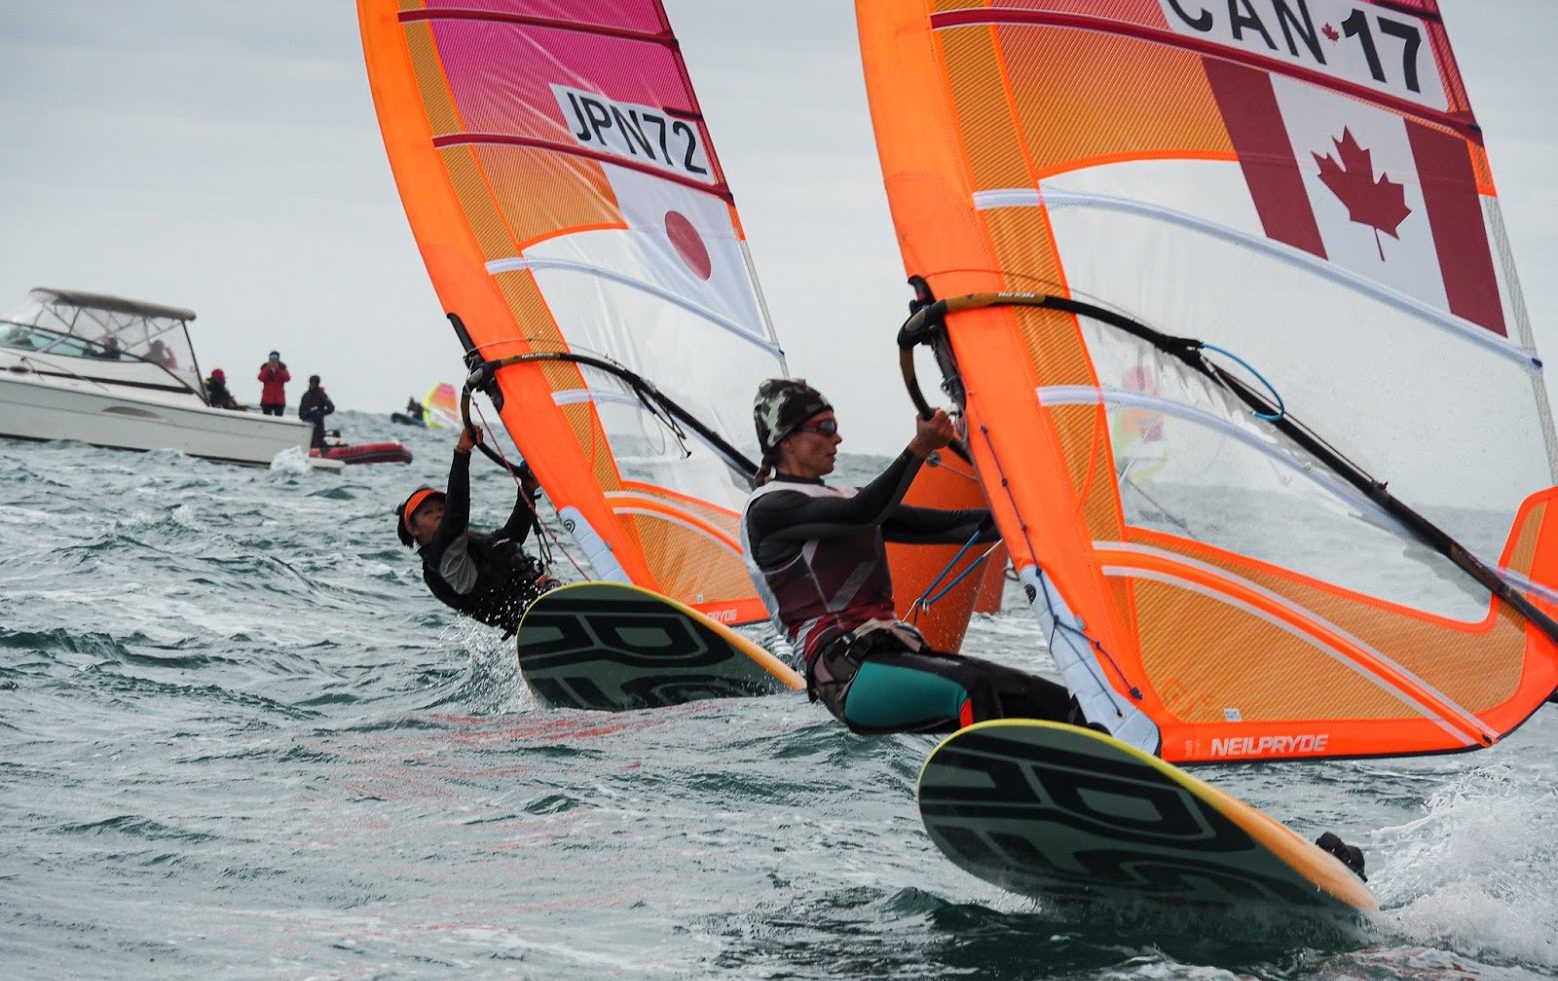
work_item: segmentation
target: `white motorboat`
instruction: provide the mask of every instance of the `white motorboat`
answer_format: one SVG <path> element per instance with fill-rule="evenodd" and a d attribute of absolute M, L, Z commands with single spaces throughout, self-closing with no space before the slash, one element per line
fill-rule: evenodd
<path fill-rule="evenodd" d="M 213 407 L 188 334 L 188 323 L 196 318 L 194 311 L 102 294 L 39 288 L 32 291 L 21 309 L 0 322 L 0 436 L 37 440 L 77 440 L 100 446 L 140 450 L 175 449 L 194 456 L 241 464 L 266 465 L 280 452 L 295 447 L 307 455 L 312 426 L 298 419 Z"/>

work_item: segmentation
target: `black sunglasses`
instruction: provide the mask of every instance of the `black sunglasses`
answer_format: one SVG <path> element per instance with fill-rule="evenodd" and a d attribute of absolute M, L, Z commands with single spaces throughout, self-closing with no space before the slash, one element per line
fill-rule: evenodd
<path fill-rule="evenodd" d="M 837 434 L 839 426 L 835 418 L 812 423 L 804 423 L 796 428 L 795 432 L 806 432 L 818 434 L 825 437 L 831 437 Z"/>

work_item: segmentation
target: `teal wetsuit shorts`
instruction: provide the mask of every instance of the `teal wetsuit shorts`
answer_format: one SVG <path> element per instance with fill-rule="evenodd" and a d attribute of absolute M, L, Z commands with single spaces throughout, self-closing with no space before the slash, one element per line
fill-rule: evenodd
<path fill-rule="evenodd" d="M 1018 717 L 1071 722 L 1071 700 L 1065 688 L 1040 677 L 974 657 L 904 649 L 897 638 L 886 632 L 870 634 L 851 643 L 854 638 L 842 638 L 818 654 L 821 669 L 809 672 L 812 692 L 853 731 L 864 735 L 897 732 L 951 732 L 963 726 L 988 719 Z"/>

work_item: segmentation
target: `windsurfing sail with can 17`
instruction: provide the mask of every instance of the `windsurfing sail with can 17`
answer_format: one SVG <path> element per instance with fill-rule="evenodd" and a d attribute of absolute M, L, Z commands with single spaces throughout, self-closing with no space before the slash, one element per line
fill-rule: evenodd
<path fill-rule="evenodd" d="M 1554 510 L 1555 444 L 1545 389 L 1482 140 L 1434 0 L 1266 0 L 1234 5 L 1143 0 L 856 0 L 865 74 L 883 172 L 906 267 L 937 299 L 904 325 L 899 342 L 942 344 L 952 390 L 962 394 L 968 443 L 1018 575 L 1064 678 L 1092 721 L 1172 762 L 1211 762 L 1444 752 L 1489 747 L 1548 700 L 1558 682 L 1558 510 Z"/>
<path fill-rule="evenodd" d="M 359 0 L 359 12 L 372 91 L 397 185 L 435 288 L 512 439 L 538 478 L 597 579 L 637 584 L 725 623 L 753 623 L 769 617 L 742 560 L 737 522 L 759 460 L 751 404 L 759 380 L 789 374 L 749 258 L 743 230 L 671 27 L 658 0 L 485 0 L 481 2 Z M 954 627 L 960 637 L 972 602 L 972 582 Z M 982 499 L 970 472 L 962 482 Z M 909 576 L 900 589 L 924 585 Z"/>

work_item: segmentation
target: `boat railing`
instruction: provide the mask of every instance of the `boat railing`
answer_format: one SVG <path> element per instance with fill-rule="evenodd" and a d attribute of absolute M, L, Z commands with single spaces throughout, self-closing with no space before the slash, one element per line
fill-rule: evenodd
<path fill-rule="evenodd" d="M 37 352 L 17 352 L 18 363 L 31 370 L 34 375 L 45 376 L 51 373 L 68 377 L 78 381 L 93 385 L 106 394 L 111 394 L 110 388 L 98 379 L 83 375 L 71 369 L 69 365 L 41 357 Z"/>
<path fill-rule="evenodd" d="M 46 374 L 37 365 L 79 381 L 91 383 L 107 393 L 114 385 L 191 393 L 208 406 L 210 402 L 205 392 L 192 386 L 188 382 L 166 366 L 141 355 L 79 336 L 31 324 L 3 321 L 6 331 L 0 335 L 0 345 L 15 352 L 20 362 L 32 369 L 35 374 Z M 70 366 L 43 355 L 52 355 L 56 358 L 91 359 L 109 363 L 135 362 L 153 366 L 169 377 L 175 385 L 153 385 L 145 382 L 109 381 L 82 374 Z"/>

